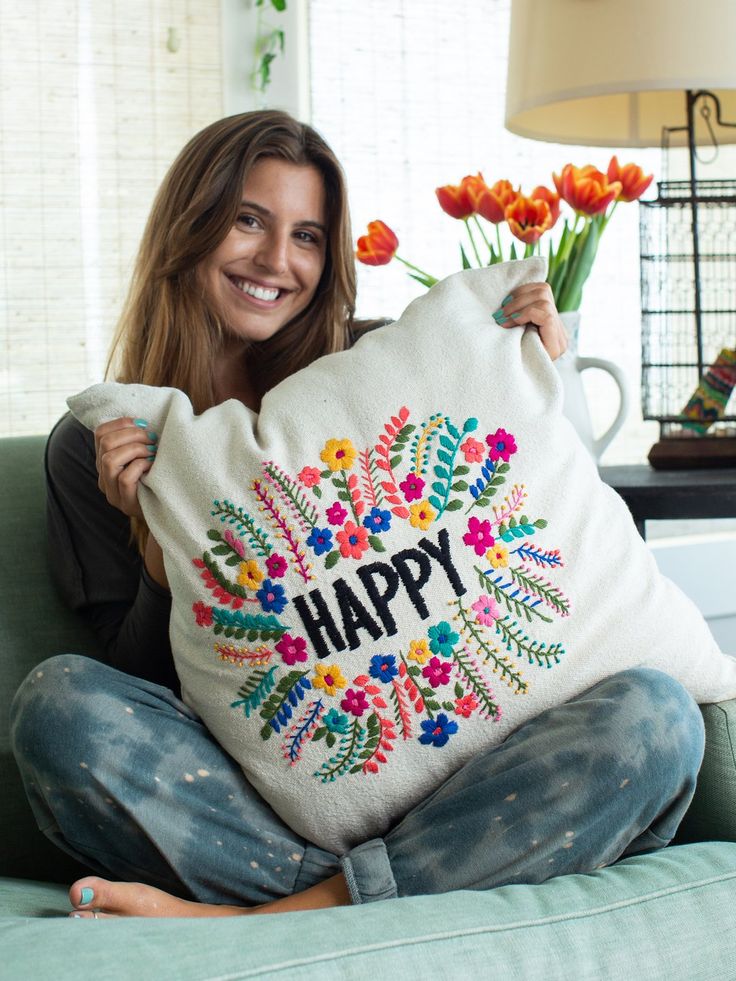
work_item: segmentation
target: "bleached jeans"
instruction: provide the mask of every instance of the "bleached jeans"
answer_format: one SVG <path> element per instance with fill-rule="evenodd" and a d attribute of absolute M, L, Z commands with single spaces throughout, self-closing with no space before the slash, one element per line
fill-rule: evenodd
<path fill-rule="evenodd" d="M 60 847 L 107 877 L 149 883 L 181 896 L 211 903 L 259 904 L 300 891 L 343 870 L 354 903 L 461 889 L 485 890 L 507 883 L 539 883 L 555 875 L 593 871 L 629 854 L 661 848 L 671 840 L 692 798 L 704 748 L 703 720 L 694 701 L 679 683 L 659 671 L 641 668 L 614 675 L 568 703 L 545 712 L 513 733 L 504 743 L 472 759 L 380 839 L 366 841 L 340 856 L 314 846 L 291 830 L 249 784 L 239 766 L 217 744 L 196 715 L 167 689 L 127 675 L 81 655 L 61 655 L 38 665 L 18 690 L 10 716 L 14 751 L 39 828 Z"/>

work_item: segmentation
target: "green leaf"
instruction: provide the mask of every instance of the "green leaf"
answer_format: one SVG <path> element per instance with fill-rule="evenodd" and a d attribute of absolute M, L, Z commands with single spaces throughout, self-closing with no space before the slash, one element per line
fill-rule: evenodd
<path fill-rule="evenodd" d="M 319 726 L 315 731 L 312 737 L 312 741 L 315 742 L 325 737 L 328 733 L 326 726 Z"/>
<path fill-rule="evenodd" d="M 446 419 L 446 422 L 445 422 L 447 430 L 450 434 L 455 440 L 459 440 L 460 434 L 456 427 L 451 423 L 449 419 Z"/>
<path fill-rule="evenodd" d="M 368 540 L 371 546 L 375 551 L 380 552 L 384 552 L 386 549 L 379 536 L 375 535 L 369 535 Z"/>
<path fill-rule="evenodd" d="M 390 465 L 393 470 L 401 463 L 401 455 L 394 455 L 390 460 Z"/>
<path fill-rule="evenodd" d="M 279 12 L 285 12 L 287 5 L 287 0 L 271 0 L 271 3 L 275 10 Z"/>
<path fill-rule="evenodd" d="M 408 274 L 411 278 L 415 280 L 427 288 L 431 288 L 438 281 L 436 278 L 426 275 L 426 276 L 410 272 Z"/>
<path fill-rule="evenodd" d="M 435 495 L 431 495 L 428 500 L 434 509 L 441 512 L 442 506 L 441 502 Z"/>
<path fill-rule="evenodd" d="M 450 451 L 454 451 L 454 444 L 445 434 L 441 434 L 439 440 L 441 445 L 446 449 Z"/>
<path fill-rule="evenodd" d="M 546 528 L 548 523 L 545 519 L 536 519 L 533 524 L 536 528 L 541 529 Z"/>
<path fill-rule="evenodd" d="M 456 681 L 454 688 L 455 697 L 459 698 L 463 697 L 464 693 L 465 693 L 463 687 Z"/>
<path fill-rule="evenodd" d="M 317 498 L 321 498 L 322 496 L 322 491 L 319 487 L 315 485 L 312 489 L 312 490 L 314 494 Z"/>
<path fill-rule="evenodd" d="M 463 426 L 463 432 L 468 433 L 472 432 L 476 430 L 478 426 L 478 421 L 476 418 L 470 417 L 465 422 Z"/>
<path fill-rule="evenodd" d="M 454 471 L 455 476 L 463 476 L 467 475 L 470 471 L 470 467 L 464 464 L 456 467 Z"/>
<path fill-rule="evenodd" d="M 432 483 L 432 490 L 437 494 L 444 496 L 446 491 L 446 485 L 438 481 Z"/>
<path fill-rule="evenodd" d="M 225 544 L 222 544 L 217 546 L 212 549 L 212 554 L 217 555 L 226 555 L 230 553 L 231 549 L 229 545 Z"/>
<path fill-rule="evenodd" d="M 464 270 L 471 268 L 471 264 L 466 255 L 464 248 L 462 244 L 460 245 L 462 268 Z"/>
<path fill-rule="evenodd" d="M 461 501 L 458 499 L 454 499 L 449 502 L 446 507 L 445 511 L 455 511 L 459 509 L 463 506 Z"/>
<path fill-rule="evenodd" d="M 350 494 L 346 491 L 342 490 L 338 492 L 338 498 L 342 501 L 349 502 L 351 499 Z"/>
<path fill-rule="evenodd" d="M 449 471 L 444 467 L 438 466 L 436 465 L 433 469 L 436 476 L 446 481 L 449 477 Z"/>
<path fill-rule="evenodd" d="M 444 450 L 442 449 L 438 451 L 438 457 L 441 461 L 448 466 L 450 466 L 452 462 L 452 456 Z M 447 473 L 446 471 L 445 475 L 446 477 Z M 435 470 L 436 473 L 436 467 Z"/>
<path fill-rule="evenodd" d="M 452 490 L 459 492 L 464 492 L 468 490 L 469 486 L 467 482 L 463 480 L 456 480 L 452 485 Z"/>
<path fill-rule="evenodd" d="M 434 699 L 425 699 L 425 707 L 433 711 L 438 711 L 441 707 L 440 703 Z"/>
<path fill-rule="evenodd" d="M 446 701 L 442 703 L 442 708 L 449 712 L 453 712 L 455 707 L 453 702 L 448 701 Z"/>
<path fill-rule="evenodd" d="M 510 469 L 510 464 L 505 462 L 496 467 L 496 473 L 500 473 L 499 474 L 508 472 Z"/>
<path fill-rule="evenodd" d="M 207 532 L 207 538 L 214 541 L 221 541 L 222 537 L 219 531 L 214 529 L 212 529 Z"/>
<path fill-rule="evenodd" d="M 336 565 L 340 558 L 340 551 L 335 549 L 329 553 L 325 561 L 325 569 L 331 569 Z"/>
<path fill-rule="evenodd" d="M 515 260 L 517 259 L 516 244 L 517 243 L 513 242 L 510 249 L 509 257 L 511 261 Z"/>
<path fill-rule="evenodd" d="M 332 748 L 336 741 L 336 735 L 332 732 L 328 732 L 326 739 L 326 744 L 328 748 Z"/>
<path fill-rule="evenodd" d="M 225 566 L 231 567 L 238 566 L 243 560 L 237 555 L 231 555 L 225 562 Z"/>

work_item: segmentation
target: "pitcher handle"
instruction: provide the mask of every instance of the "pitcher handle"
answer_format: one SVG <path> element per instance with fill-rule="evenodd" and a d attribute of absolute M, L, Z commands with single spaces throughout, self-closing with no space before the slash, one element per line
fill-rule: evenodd
<path fill-rule="evenodd" d="M 620 400 L 617 413 L 608 429 L 598 438 L 593 441 L 593 452 L 595 459 L 599 459 L 624 424 L 630 405 L 628 385 L 625 375 L 621 368 L 615 363 L 602 358 L 577 356 L 576 361 L 577 370 L 581 372 L 589 368 L 595 368 L 605 371 L 612 377 L 618 388 Z"/>

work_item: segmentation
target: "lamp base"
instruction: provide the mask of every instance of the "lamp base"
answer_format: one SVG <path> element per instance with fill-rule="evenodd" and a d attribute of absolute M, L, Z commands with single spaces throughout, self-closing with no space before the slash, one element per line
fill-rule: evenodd
<path fill-rule="evenodd" d="M 653 469 L 664 470 L 689 469 L 736 466 L 736 436 L 719 437 L 695 437 L 685 438 L 671 437 L 661 439 L 650 448 L 648 460 Z"/>

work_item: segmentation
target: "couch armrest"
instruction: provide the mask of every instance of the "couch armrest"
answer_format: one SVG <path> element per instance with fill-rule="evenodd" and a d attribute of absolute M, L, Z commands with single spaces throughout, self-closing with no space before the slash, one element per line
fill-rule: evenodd
<path fill-rule="evenodd" d="M 677 836 L 677 843 L 696 841 L 719 840 L 736 842 L 736 698 L 724 702 L 702 705 L 701 709 L 706 727 L 706 742 L 705 753 L 694 798 Z"/>

